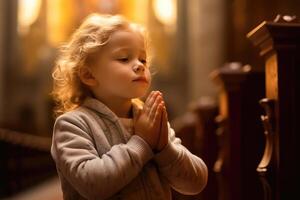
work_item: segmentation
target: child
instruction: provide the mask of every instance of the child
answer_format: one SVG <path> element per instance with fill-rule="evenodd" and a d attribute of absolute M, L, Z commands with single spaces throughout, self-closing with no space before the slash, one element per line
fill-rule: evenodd
<path fill-rule="evenodd" d="M 92 14 L 86 18 L 82 25 L 76 30 L 68 44 L 64 47 L 53 72 L 54 84 L 53 94 L 58 106 L 56 111 L 59 116 L 55 120 L 51 153 L 56 164 L 61 183 L 64 199 L 108 199 L 141 200 L 145 199 L 162 200 L 171 199 L 171 187 L 182 194 L 198 194 L 206 186 L 208 173 L 205 163 L 182 146 L 180 139 L 176 138 L 173 130 L 169 125 L 162 93 L 158 91 L 152 91 L 146 99 L 144 103 L 136 98 L 144 96 L 149 88 L 151 81 L 146 36 L 144 30 L 139 26 L 129 22 L 121 16 L 116 16 Z"/>

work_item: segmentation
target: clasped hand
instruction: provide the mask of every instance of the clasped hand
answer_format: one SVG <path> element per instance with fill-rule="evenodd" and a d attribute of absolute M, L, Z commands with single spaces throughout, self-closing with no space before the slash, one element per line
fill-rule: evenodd
<path fill-rule="evenodd" d="M 139 112 L 135 118 L 134 124 L 134 128 L 135 134 L 139 136 L 145 140 L 149 144 L 153 151 L 160 151 L 167 145 L 168 141 L 168 119 L 165 104 L 161 92 L 157 91 L 152 91 L 147 98 L 144 105 L 143 109 Z"/>

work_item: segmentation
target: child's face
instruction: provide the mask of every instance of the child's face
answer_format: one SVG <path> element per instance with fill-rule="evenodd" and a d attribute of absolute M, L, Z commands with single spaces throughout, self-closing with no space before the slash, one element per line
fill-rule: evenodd
<path fill-rule="evenodd" d="M 143 36 L 138 32 L 128 29 L 120 30 L 113 33 L 108 43 L 101 49 L 99 54 L 96 58 L 95 65 L 91 66 L 92 73 L 97 83 L 91 88 L 96 97 L 105 98 L 115 98 L 130 99 L 144 96 L 150 86 L 151 80 L 150 72 L 146 62 L 147 58 Z"/>

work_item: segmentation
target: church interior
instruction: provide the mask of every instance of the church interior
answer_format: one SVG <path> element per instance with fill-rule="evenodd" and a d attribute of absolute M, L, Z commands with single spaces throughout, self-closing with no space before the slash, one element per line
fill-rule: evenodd
<path fill-rule="evenodd" d="M 209 174 L 207 186 L 199 195 L 184 195 L 172 190 L 173 200 L 288 200 L 298 196 L 300 173 L 298 142 L 300 138 L 297 126 L 300 110 L 299 106 L 300 54 L 300 0 L 294 0 L 148 0 L 1 0 L 0 5 L 0 199 L 13 200 L 63 200 L 62 194 L 55 166 L 50 154 L 53 126 L 55 119 L 53 113 L 54 103 L 50 94 L 52 89 L 52 79 L 51 74 L 58 51 L 58 47 L 66 41 L 87 15 L 94 12 L 105 14 L 120 14 L 133 21 L 142 24 L 148 29 L 152 44 L 153 60 L 151 64 L 154 70 L 151 90 L 160 90 L 164 95 L 170 123 L 183 144 L 193 153 L 202 158 L 207 165 Z"/>

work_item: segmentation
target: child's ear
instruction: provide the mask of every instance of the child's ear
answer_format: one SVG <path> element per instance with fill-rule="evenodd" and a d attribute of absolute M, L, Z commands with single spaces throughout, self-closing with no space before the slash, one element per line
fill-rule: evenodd
<path fill-rule="evenodd" d="M 82 67 L 81 69 L 80 67 L 78 74 L 80 79 L 85 85 L 89 86 L 93 87 L 91 86 L 95 86 L 97 85 L 97 81 L 93 75 L 90 69 L 91 68 L 86 67 Z"/>

